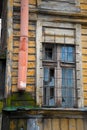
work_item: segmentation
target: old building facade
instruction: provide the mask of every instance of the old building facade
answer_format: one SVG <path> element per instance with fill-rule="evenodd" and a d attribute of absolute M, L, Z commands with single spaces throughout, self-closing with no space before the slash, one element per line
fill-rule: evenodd
<path fill-rule="evenodd" d="M 0 106 L 2 111 L 2 125 L 1 129 L 4 130 L 55 130 L 86 130 L 87 124 L 87 13 L 87 1 L 85 0 L 30 0 L 26 0 L 28 3 L 28 10 L 25 10 L 26 2 L 22 3 L 23 0 L 4 0 L 1 3 L 2 8 L 1 15 L 2 22 L 1 45 L 0 63 L 3 79 L 1 75 L 1 81 L 5 81 L 0 84 L 1 94 Z M 18 79 L 20 79 L 27 82 L 21 82 L 22 88 L 18 84 Z M 23 9 L 28 12 L 28 16 L 22 14 Z M 27 74 L 26 71 L 25 66 L 27 66 Z M 26 26 L 28 21 L 28 27 Z M 23 29 L 20 29 L 22 25 Z M 26 78 L 23 79 L 24 75 Z M 21 45 L 19 44 L 21 40 Z M 23 25 L 20 23 L 24 23 Z"/>

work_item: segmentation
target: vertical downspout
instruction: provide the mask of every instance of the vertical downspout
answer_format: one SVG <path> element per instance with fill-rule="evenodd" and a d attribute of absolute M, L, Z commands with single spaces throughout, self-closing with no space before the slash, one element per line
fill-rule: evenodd
<path fill-rule="evenodd" d="M 20 39 L 19 50 L 18 65 L 18 90 L 20 91 L 24 91 L 26 88 L 27 72 L 27 68 L 28 58 L 28 0 L 21 0 L 21 12 L 20 27 Z"/>

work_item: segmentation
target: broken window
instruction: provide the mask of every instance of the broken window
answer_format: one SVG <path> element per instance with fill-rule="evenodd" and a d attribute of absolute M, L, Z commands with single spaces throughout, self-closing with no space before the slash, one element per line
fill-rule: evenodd
<path fill-rule="evenodd" d="M 45 59 L 48 60 L 52 60 L 52 48 L 45 48 Z"/>
<path fill-rule="evenodd" d="M 44 88 L 43 92 L 44 90 L 44 104 L 47 105 L 54 105 L 54 86 L 55 86 L 54 82 L 55 76 L 54 78 L 55 73 L 54 72 L 54 68 L 50 68 L 44 67 L 44 75 L 43 86 L 44 84 L 43 90 Z"/>
<path fill-rule="evenodd" d="M 62 106 L 66 107 L 64 106 L 72 107 L 74 106 L 75 94 L 75 54 L 74 56 L 75 52 L 74 47 L 72 46 L 64 46 L 62 47 L 61 48 L 61 52 L 62 50 L 61 55 L 61 62 L 62 62 L 61 66 L 62 70 L 61 69 L 62 73 L 62 86 L 61 84 L 62 88 Z"/>
<path fill-rule="evenodd" d="M 68 106 L 69 107 L 73 107 L 74 105 L 74 97 L 75 99 L 74 94 L 74 83 L 75 85 L 74 81 L 75 83 L 74 75 L 75 77 L 74 73 L 74 69 L 70 68 L 62 68 L 62 106 L 64 107 Z"/>
<path fill-rule="evenodd" d="M 52 43 L 51 45 L 47 44 L 43 44 L 43 59 L 45 60 L 54 61 L 56 59 L 55 52 L 56 49 L 54 45 Z"/>
<path fill-rule="evenodd" d="M 43 47 L 43 80 L 43 104 L 49 106 L 53 106 L 57 105 L 63 107 L 74 107 L 76 100 L 76 96 L 75 79 L 75 47 L 70 45 L 65 45 L 53 44 L 49 45 L 44 44 Z"/>

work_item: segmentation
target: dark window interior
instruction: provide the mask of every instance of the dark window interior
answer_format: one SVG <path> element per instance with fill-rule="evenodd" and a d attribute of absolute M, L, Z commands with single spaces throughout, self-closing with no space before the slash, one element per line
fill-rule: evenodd
<path fill-rule="evenodd" d="M 2 35 L 3 35 L 4 38 L 4 35 L 3 34 L 1 35 L 1 29 L 2 27 L 0 27 L 0 99 L 3 99 L 4 95 L 5 85 L 5 74 L 6 64 L 6 60 L 4 56 L 3 55 L 3 51 L 1 47 L 2 42 L 1 38 L 2 40 Z M 2 21 L 3 15 L 2 17 L 4 9 L 3 8 L 3 4 L 5 1 L 6 0 L 1 0 L 0 3 L 0 16 L 1 24 L 0 22 L 1 26 L 2 26 Z"/>
<path fill-rule="evenodd" d="M 5 73 L 6 65 L 6 61 L 7 60 L 3 59 L 4 60 L 0 59 L 0 98 L 1 100 L 4 96 L 5 83 Z"/>
<path fill-rule="evenodd" d="M 45 59 L 48 60 L 52 60 L 52 48 L 45 48 Z"/>
<path fill-rule="evenodd" d="M 49 44 L 43 44 L 43 60 L 50 61 L 56 61 L 56 45 L 52 44 L 49 46 Z"/>
<path fill-rule="evenodd" d="M 1 0 L 0 3 L 0 19 L 1 17 L 2 13 L 2 9 L 3 1 L 5 0 Z"/>

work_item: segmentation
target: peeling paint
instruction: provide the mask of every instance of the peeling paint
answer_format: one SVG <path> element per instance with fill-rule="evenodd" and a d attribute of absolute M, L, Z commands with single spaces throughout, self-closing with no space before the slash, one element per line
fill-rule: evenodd
<path fill-rule="evenodd" d="M 26 87 L 26 82 L 20 81 L 20 86 L 25 89 Z"/>

